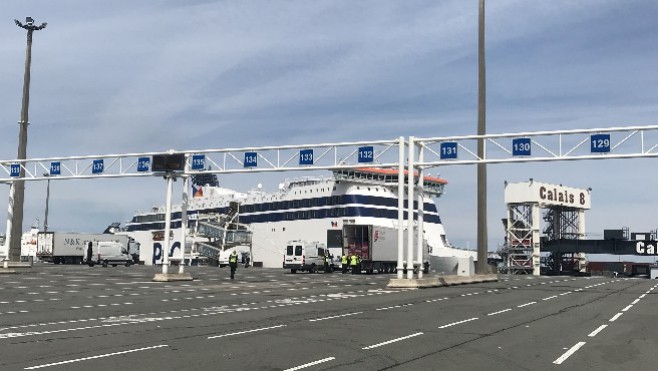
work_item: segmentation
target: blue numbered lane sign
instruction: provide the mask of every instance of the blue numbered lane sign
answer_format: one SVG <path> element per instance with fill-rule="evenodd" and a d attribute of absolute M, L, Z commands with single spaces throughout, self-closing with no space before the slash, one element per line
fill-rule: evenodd
<path fill-rule="evenodd" d="M 12 177 L 16 177 L 20 176 L 20 164 L 11 164 L 10 167 L 10 176 Z"/>
<path fill-rule="evenodd" d="M 512 140 L 512 156 L 531 156 L 531 138 L 516 138 Z"/>
<path fill-rule="evenodd" d="M 455 142 L 444 142 L 440 144 L 440 159 L 457 159 L 458 154 L 458 150 L 457 143 Z"/>
<path fill-rule="evenodd" d="M 374 150 L 373 146 L 365 146 L 363 147 L 359 147 L 358 152 L 358 162 L 361 163 L 369 163 L 374 161 Z"/>
<path fill-rule="evenodd" d="M 611 149 L 610 145 L 611 143 L 610 138 L 610 134 L 595 134 L 591 136 L 590 142 L 591 144 L 591 153 L 609 153 Z"/>
<path fill-rule="evenodd" d="M 244 159 L 244 167 L 247 168 L 253 167 L 257 167 L 257 161 L 258 155 L 257 157 L 257 152 L 245 152 Z"/>
<path fill-rule="evenodd" d="M 140 157 L 139 159 L 138 157 L 137 170 L 139 172 L 145 172 L 149 171 L 150 167 L 150 161 L 151 161 L 149 157 Z"/>
<path fill-rule="evenodd" d="M 51 162 L 50 165 L 50 170 L 49 174 L 52 176 L 53 175 L 60 175 L 61 173 L 61 166 L 60 162 Z"/>
<path fill-rule="evenodd" d="M 203 170 L 205 167 L 205 155 L 200 154 L 202 155 L 193 155 L 192 160 L 192 170 Z"/>
<path fill-rule="evenodd" d="M 299 165 L 313 165 L 314 161 L 313 155 L 314 155 L 313 149 L 303 149 L 305 150 L 300 150 L 299 157 Z"/>
<path fill-rule="evenodd" d="M 102 159 L 96 159 L 98 160 L 94 160 L 92 164 L 92 173 L 95 174 L 99 174 L 103 172 L 104 170 L 104 160 Z"/>

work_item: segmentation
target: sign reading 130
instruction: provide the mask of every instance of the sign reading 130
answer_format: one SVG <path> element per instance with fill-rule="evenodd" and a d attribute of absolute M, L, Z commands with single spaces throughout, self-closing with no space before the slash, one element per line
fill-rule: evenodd
<path fill-rule="evenodd" d="M 244 167 L 246 168 L 253 167 L 257 167 L 257 161 L 258 155 L 257 157 L 257 152 L 245 152 L 244 157 Z"/>
<path fill-rule="evenodd" d="M 512 156 L 531 156 L 531 138 L 516 138 L 512 140 Z"/>
<path fill-rule="evenodd" d="M 611 148 L 610 147 L 611 142 L 610 139 L 610 133 L 606 134 L 597 134 L 591 135 L 590 141 L 591 145 L 591 153 L 609 153 Z"/>

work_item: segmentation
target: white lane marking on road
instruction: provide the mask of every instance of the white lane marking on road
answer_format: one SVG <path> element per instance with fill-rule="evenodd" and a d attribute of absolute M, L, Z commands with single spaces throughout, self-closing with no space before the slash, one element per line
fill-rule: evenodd
<path fill-rule="evenodd" d="M 609 320 L 611 322 L 613 322 L 620 317 L 623 313 L 619 312 L 621 313 L 618 313 Z"/>
<path fill-rule="evenodd" d="M 9 338 L 28 336 L 47 334 L 65 332 L 90 329 L 105 327 L 123 325 L 128 323 L 114 323 L 116 324 L 103 325 L 91 326 L 76 328 L 55 330 L 38 332 L 14 333 L 10 333 L 0 334 L 0 339 Z M 58 324 L 56 323 L 49 323 L 52 324 Z"/>
<path fill-rule="evenodd" d="M 157 345 L 159 346 L 154 346 L 123 351 L 93 356 L 59 362 L 29 367 L 23 368 L 26 370 L 36 369 L 66 364 L 88 360 L 102 358 L 117 355 L 130 353 L 139 351 L 148 350 L 165 347 L 168 347 L 168 345 Z"/>
<path fill-rule="evenodd" d="M 285 371 L 293 371 L 301 369 L 319 364 L 330 361 L 335 359 L 335 357 L 329 357 L 323 359 L 305 364 L 284 370 Z"/>
<path fill-rule="evenodd" d="M 633 305 L 638 303 L 640 300 L 641 299 L 635 299 L 632 303 Z"/>
<path fill-rule="evenodd" d="M 527 306 L 534 304 L 536 304 L 536 302 L 531 302 L 524 304 L 516 306 L 519 308 Z"/>
<path fill-rule="evenodd" d="M 493 312 L 486 315 L 490 316 L 506 312 L 513 310 L 510 308 L 507 309 L 502 310 L 495 312 Z"/>
<path fill-rule="evenodd" d="M 476 317 L 475 317 L 473 318 L 472 318 L 456 322 L 445 325 L 439 327 L 437 328 L 441 329 L 464 323 L 480 319 Z"/>
<path fill-rule="evenodd" d="M 633 304 L 626 306 L 623 310 L 622 308 L 622 312 L 626 312 L 627 311 L 634 306 L 633 305 Z"/>
<path fill-rule="evenodd" d="M 560 364 L 563 362 L 573 354 L 584 345 L 587 343 L 585 342 L 579 342 L 566 352 L 560 357 L 553 362 L 555 364 Z"/>
<path fill-rule="evenodd" d="M 550 300 L 554 298 L 557 298 L 557 296 L 553 296 L 549 297 L 542 299 L 543 301 Z"/>
<path fill-rule="evenodd" d="M 646 295 L 647 294 L 642 294 L 639 298 L 641 299 L 645 297 Z"/>
<path fill-rule="evenodd" d="M 249 330 L 232 333 L 220 335 L 212 336 L 211 336 L 206 339 L 211 339 L 224 337 L 237 335 L 254 332 L 267 330 L 277 328 L 284 327 L 288 325 L 276 325 L 278 326 L 274 326 L 256 329 Z"/>
<path fill-rule="evenodd" d="M 309 319 L 310 322 L 314 322 L 319 321 L 336 318 L 350 316 L 364 313 L 362 312 L 353 312 L 355 313 L 351 313 L 345 314 L 332 316 L 328 317 L 313 319 Z"/>
<path fill-rule="evenodd" d="M 418 332 L 413 334 L 398 338 L 394 339 L 384 342 L 369 346 L 362 348 L 363 350 L 367 350 L 376 348 L 385 345 L 389 344 L 417 336 L 424 334 L 422 332 Z"/>
<path fill-rule="evenodd" d="M 587 336 L 592 337 L 596 336 L 600 331 L 601 331 L 609 325 L 602 325 Z"/>

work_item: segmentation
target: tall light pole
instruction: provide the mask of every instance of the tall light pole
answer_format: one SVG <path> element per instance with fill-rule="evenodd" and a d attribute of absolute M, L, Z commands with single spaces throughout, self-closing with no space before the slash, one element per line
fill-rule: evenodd
<path fill-rule="evenodd" d="M 21 116 L 19 124 L 19 139 L 17 159 L 22 160 L 26 159 L 27 136 L 29 101 L 30 73 L 31 59 L 32 33 L 45 28 L 47 24 L 43 23 L 38 26 L 34 24 L 34 20 L 30 17 L 26 17 L 25 25 L 16 19 L 15 24 L 27 31 L 27 40 L 24 81 L 22 103 Z M 9 204 L 12 209 L 11 213 L 8 217 L 8 225 L 10 232 L 7 237 L 9 240 L 7 244 L 8 248 L 8 256 L 11 261 L 19 261 L 20 257 L 23 216 L 24 192 L 24 181 L 20 180 L 15 180 L 11 186 Z M 19 178 L 23 178 L 25 173 L 23 168 L 21 167 Z"/>
<path fill-rule="evenodd" d="M 48 222 L 49 202 L 49 197 L 50 179 L 48 178 L 47 181 L 47 189 L 46 198 L 45 209 L 44 228 L 43 232 L 47 232 L 48 226 Z M 43 176 L 46 177 L 49 177 L 49 173 L 44 173 Z"/>
<path fill-rule="evenodd" d="M 487 223 L 487 178 L 486 165 L 482 163 L 477 163 L 477 223 L 477 273 L 482 274 L 488 273 L 487 268 L 488 242 Z M 486 135 L 486 80 L 485 57 L 485 0 L 479 0 L 479 26 L 478 49 L 478 116 L 477 135 Z M 477 148 L 478 158 L 483 159 L 485 155 L 485 140 L 481 138 L 478 142 Z"/>

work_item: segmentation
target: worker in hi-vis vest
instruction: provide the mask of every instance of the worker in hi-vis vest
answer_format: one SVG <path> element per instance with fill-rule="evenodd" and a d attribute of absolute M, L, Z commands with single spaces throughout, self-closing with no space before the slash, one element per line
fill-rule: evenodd
<path fill-rule="evenodd" d="M 229 259 L 229 263 L 231 274 L 231 279 L 234 279 L 236 269 L 237 269 L 238 260 L 238 256 L 236 251 L 234 250 L 230 255 L 228 261 Z"/>
<path fill-rule="evenodd" d="M 342 274 L 346 274 L 347 273 L 348 265 L 348 258 L 344 253 L 341 258 L 342 268 Z"/>
<path fill-rule="evenodd" d="M 356 274 L 357 272 L 357 270 L 358 258 L 356 254 L 352 254 L 350 258 L 350 267 L 352 271 L 352 274 Z"/>

